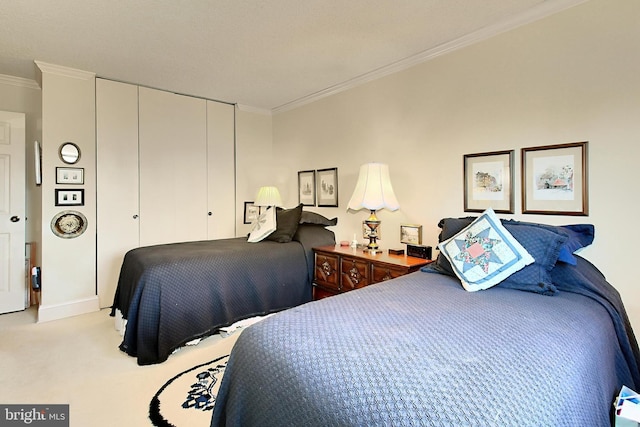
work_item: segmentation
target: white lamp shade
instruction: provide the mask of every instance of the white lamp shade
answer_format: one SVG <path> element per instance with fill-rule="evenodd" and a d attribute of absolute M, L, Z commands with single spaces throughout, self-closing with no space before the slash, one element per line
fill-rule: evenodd
<path fill-rule="evenodd" d="M 255 200 L 254 205 L 259 206 L 275 206 L 280 207 L 282 206 L 282 202 L 280 194 L 277 188 L 273 186 L 265 186 L 260 188 L 256 196 Z"/>
<path fill-rule="evenodd" d="M 388 165 L 379 163 L 369 163 L 361 166 L 357 183 L 352 196 L 348 204 L 348 209 L 357 210 L 365 208 L 374 211 L 385 208 L 389 210 L 394 211 L 399 208 L 399 204 L 394 193 L 390 179 Z"/>

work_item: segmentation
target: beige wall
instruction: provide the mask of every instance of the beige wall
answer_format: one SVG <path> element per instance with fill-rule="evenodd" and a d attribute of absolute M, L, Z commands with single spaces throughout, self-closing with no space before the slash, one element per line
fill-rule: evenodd
<path fill-rule="evenodd" d="M 587 222 L 596 225 L 596 240 L 582 254 L 597 264 L 622 295 L 634 324 L 640 329 L 640 289 L 629 269 L 638 262 L 635 247 L 640 235 L 633 222 L 639 207 L 636 175 L 640 158 L 640 58 L 637 54 L 640 37 L 640 3 L 625 0 L 603 1 L 596 0 L 403 71 L 293 110 L 275 115 L 273 119 L 274 154 L 280 168 L 290 168 L 285 205 L 290 206 L 297 204 L 297 170 L 339 167 L 339 208 L 314 209 L 328 217 L 339 216 L 339 224 L 335 229 L 338 240 L 350 240 L 355 232 L 361 238 L 361 222 L 366 216 L 364 212 L 346 213 L 346 206 L 354 187 L 359 164 L 378 161 L 389 163 L 392 181 L 402 209 L 393 213 L 382 211 L 381 246 L 399 248 L 399 224 L 404 223 L 423 224 L 424 243 L 435 246 L 437 242 L 437 222 L 443 217 L 468 215 L 463 211 L 462 161 L 464 154 L 511 149 L 516 149 L 516 214 L 502 217 L 557 224 Z M 589 140 L 590 216 L 583 217 L 522 215 L 520 205 L 520 148 L 527 147 Z"/>

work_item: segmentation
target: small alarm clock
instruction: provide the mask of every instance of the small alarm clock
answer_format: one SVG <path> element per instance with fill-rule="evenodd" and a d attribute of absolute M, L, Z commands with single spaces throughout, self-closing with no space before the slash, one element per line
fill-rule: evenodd
<path fill-rule="evenodd" d="M 407 244 L 407 255 L 409 256 L 421 258 L 431 260 L 432 258 L 432 246 L 417 245 Z"/>

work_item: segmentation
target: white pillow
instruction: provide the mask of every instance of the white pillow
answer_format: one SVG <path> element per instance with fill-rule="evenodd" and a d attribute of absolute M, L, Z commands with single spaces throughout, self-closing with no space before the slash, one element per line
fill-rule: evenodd
<path fill-rule="evenodd" d="M 439 244 L 440 251 L 449 261 L 454 272 L 461 281 L 464 288 L 468 291 L 484 290 L 498 284 L 514 273 L 535 261 L 523 246 L 511 235 L 496 216 L 492 209 L 488 209 L 471 224 L 449 239 Z"/>
<path fill-rule="evenodd" d="M 254 223 L 250 234 L 248 238 L 248 242 L 260 242 L 276 230 L 276 215 L 275 208 L 269 207 L 262 213 L 259 216 Z"/>

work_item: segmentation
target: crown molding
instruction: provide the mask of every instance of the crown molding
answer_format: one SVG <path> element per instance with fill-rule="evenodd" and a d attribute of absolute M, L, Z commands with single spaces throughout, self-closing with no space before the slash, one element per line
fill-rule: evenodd
<path fill-rule="evenodd" d="M 51 64 L 45 62 L 34 60 L 35 63 L 41 72 L 45 72 L 78 79 L 85 80 L 90 80 L 95 78 L 96 74 L 94 73 L 63 66 Z"/>
<path fill-rule="evenodd" d="M 343 82 L 276 107 L 271 110 L 273 114 L 287 111 L 344 91 L 391 74 L 402 71 L 445 54 L 479 42 L 547 17 L 583 3 L 590 0 L 559 0 L 554 2 L 543 2 L 523 13 L 493 25 L 488 26 L 469 34 L 441 45 L 372 71 Z"/>
<path fill-rule="evenodd" d="M 40 86 L 38 84 L 35 80 L 27 79 L 8 75 L 0 74 L 0 84 L 4 84 L 16 86 L 31 89 L 35 89 L 40 90 Z"/>
<path fill-rule="evenodd" d="M 236 104 L 236 108 L 241 111 L 259 114 L 264 115 L 272 115 L 272 110 L 267 109 L 263 108 L 255 107 L 242 104 Z"/>

